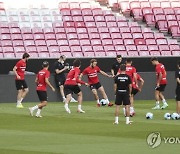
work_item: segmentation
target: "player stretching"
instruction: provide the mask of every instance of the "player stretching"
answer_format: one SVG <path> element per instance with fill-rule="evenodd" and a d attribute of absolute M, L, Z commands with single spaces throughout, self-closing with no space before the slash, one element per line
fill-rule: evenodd
<path fill-rule="evenodd" d="M 83 70 L 83 71 L 80 76 L 81 79 L 83 75 L 87 75 L 88 77 L 88 82 L 90 86 L 90 88 L 97 102 L 97 106 L 100 107 L 101 105 L 99 99 L 99 95 L 98 97 L 97 89 L 102 95 L 102 96 L 106 101 L 108 105 L 109 106 L 113 106 L 113 104 L 109 102 L 109 100 L 107 96 L 103 87 L 100 83 L 98 77 L 97 73 L 99 73 L 99 72 L 103 75 L 108 77 L 112 77 L 113 76 L 109 75 L 100 69 L 97 65 L 97 60 L 95 59 L 91 59 L 90 62 L 90 66 L 89 66 Z"/>
<path fill-rule="evenodd" d="M 132 86 L 132 92 L 130 98 L 131 106 L 129 107 L 133 109 L 133 111 L 130 111 L 130 116 L 134 116 L 135 115 L 134 106 L 134 97 L 139 91 L 140 93 L 144 84 L 144 81 L 141 76 L 137 73 L 136 76 L 137 80 L 137 84 L 135 81 L 133 81 Z"/>
<path fill-rule="evenodd" d="M 116 106 L 115 113 L 115 120 L 114 124 L 118 124 L 119 122 L 119 110 L 121 105 L 123 104 L 125 106 L 126 120 L 126 124 L 131 124 L 132 121 L 129 120 L 130 112 L 130 96 L 132 88 L 131 82 L 131 78 L 126 74 L 126 66 L 127 65 L 124 64 L 120 65 L 120 70 L 121 70 L 120 74 L 115 77 L 114 90 L 116 96 L 115 101 Z"/>
<path fill-rule="evenodd" d="M 180 62 L 178 62 L 178 67 L 175 74 L 176 79 L 177 83 L 176 90 L 176 109 L 177 115 L 178 113 L 180 117 Z"/>
<path fill-rule="evenodd" d="M 27 94 L 29 90 L 25 80 L 25 76 L 26 64 L 30 56 L 28 53 L 24 53 L 22 59 L 17 62 L 13 69 L 14 72 L 16 76 L 15 80 L 16 86 L 17 91 L 18 89 L 17 99 L 17 103 L 16 107 L 19 108 L 23 108 L 22 102 L 25 97 Z"/>
<path fill-rule="evenodd" d="M 163 107 L 162 105 L 161 109 L 167 108 L 165 107 L 168 107 L 168 105 L 163 94 L 162 93 L 165 89 L 167 82 L 166 76 L 166 72 L 165 68 L 163 64 L 159 63 L 158 59 L 156 57 L 152 58 L 151 59 L 152 65 L 155 65 L 155 68 L 157 79 L 155 90 L 155 96 L 156 102 L 156 106 L 151 109 L 160 109 L 160 105 L 159 104 L 160 99 L 161 99 L 163 103 Z"/>
<path fill-rule="evenodd" d="M 41 112 L 42 108 L 46 106 L 47 104 L 47 85 L 53 90 L 51 91 L 55 91 L 54 87 L 53 87 L 49 81 L 50 73 L 48 70 L 49 66 L 49 63 L 46 61 L 44 61 L 42 66 L 43 68 L 43 69 L 39 71 L 35 80 L 36 84 L 37 84 L 37 88 L 36 89 L 39 99 L 41 103 L 33 107 L 30 107 L 29 109 L 31 116 L 33 116 L 33 112 L 36 110 L 37 110 L 36 117 L 41 118 L 42 116 L 41 117 Z"/>
<path fill-rule="evenodd" d="M 80 69 L 79 69 L 81 64 L 80 60 L 77 59 L 73 61 L 73 67 L 68 74 L 66 78 L 64 89 L 65 95 L 66 97 L 65 104 L 64 106 L 67 113 L 71 113 L 70 109 L 69 109 L 68 105 L 72 97 L 73 92 L 74 93 L 77 94 L 78 98 L 77 97 L 78 103 L 78 108 L 77 112 L 81 113 L 85 113 L 85 111 L 83 111 L 81 107 L 82 105 L 82 101 L 83 97 L 82 92 L 79 86 L 77 85 L 80 84 L 86 84 L 84 85 L 88 86 L 88 83 L 82 82 L 84 81 L 79 80 Z"/>

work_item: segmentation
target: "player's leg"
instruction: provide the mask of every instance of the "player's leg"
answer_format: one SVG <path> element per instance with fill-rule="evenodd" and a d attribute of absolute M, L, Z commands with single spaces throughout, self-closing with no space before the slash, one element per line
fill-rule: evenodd
<path fill-rule="evenodd" d="M 21 105 L 22 99 L 23 89 L 19 89 L 17 92 L 17 103 L 16 107 L 19 108 L 23 108 L 22 103 Z"/>
<path fill-rule="evenodd" d="M 162 105 L 161 109 L 166 109 L 164 108 L 168 107 L 168 104 L 166 100 L 165 99 L 164 95 L 162 93 L 165 89 L 166 85 L 160 85 L 159 92 L 160 90 L 159 96 L 163 103 L 163 107 Z"/>
<path fill-rule="evenodd" d="M 91 89 L 91 90 L 97 103 L 97 106 L 100 107 L 100 103 L 98 94 L 96 89 L 95 88 Z"/>
<path fill-rule="evenodd" d="M 180 117 L 180 88 L 177 87 L 176 90 L 176 111 L 179 115 Z"/>
<path fill-rule="evenodd" d="M 22 101 L 26 96 L 29 91 L 29 88 L 24 88 L 22 94 L 21 99 L 21 103 Z"/>
<path fill-rule="evenodd" d="M 130 97 L 130 115 L 131 117 L 135 115 L 134 106 L 134 96 L 133 93 Z"/>
<path fill-rule="evenodd" d="M 98 90 L 101 94 L 102 96 L 106 101 L 108 105 L 109 106 L 113 106 L 113 104 L 109 102 L 109 100 L 107 96 L 103 86 L 100 86 L 98 89 Z"/>
<path fill-rule="evenodd" d="M 73 91 L 73 86 L 69 85 L 65 85 L 64 87 L 64 91 L 66 99 L 65 98 L 65 103 L 64 107 L 67 113 L 71 113 L 71 112 L 68 105 L 71 99 Z"/>
<path fill-rule="evenodd" d="M 159 94 L 160 96 L 160 91 L 159 90 L 155 90 L 155 97 L 156 103 L 155 107 L 151 108 L 154 109 L 160 109 L 160 103 L 159 105 L 160 98 Z"/>
<path fill-rule="evenodd" d="M 129 94 L 124 94 L 123 97 L 123 105 L 125 105 L 126 119 L 126 124 L 130 124 L 133 122 L 131 121 L 130 121 L 129 117 L 130 119 L 130 99 Z"/>
<path fill-rule="evenodd" d="M 119 119 L 120 109 L 120 105 L 117 105 L 116 103 L 115 112 L 115 120 L 114 124 L 119 124 Z"/>
<path fill-rule="evenodd" d="M 60 85 L 59 87 L 60 93 L 63 99 L 63 102 L 65 102 L 66 97 L 65 99 L 64 89 L 64 85 Z"/>
<path fill-rule="evenodd" d="M 77 93 L 78 107 L 78 108 L 77 112 L 81 113 L 85 113 L 86 112 L 82 110 L 82 105 L 83 95 L 81 90 L 79 93 Z"/>
<path fill-rule="evenodd" d="M 37 109 L 36 117 L 41 118 L 42 116 L 41 117 L 41 112 L 43 107 L 47 106 L 47 101 L 43 101 L 39 104 L 38 105 L 38 111 Z"/>

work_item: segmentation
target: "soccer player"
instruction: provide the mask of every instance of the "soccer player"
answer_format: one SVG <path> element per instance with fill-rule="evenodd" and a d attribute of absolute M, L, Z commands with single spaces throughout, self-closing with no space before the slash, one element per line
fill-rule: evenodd
<path fill-rule="evenodd" d="M 132 83 L 135 83 L 135 85 L 138 89 L 137 74 L 136 69 L 133 65 L 132 67 L 132 60 L 128 58 L 127 60 L 126 58 L 126 73 L 131 79 Z M 132 101 L 131 103 L 132 99 L 130 99 L 131 106 L 130 107 L 130 112 L 132 117 L 135 113 L 133 105 L 133 103 Z M 125 108 L 123 108 L 124 114 L 125 112 Z"/>
<path fill-rule="evenodd" d="M 165 89 L 167 83 L 166 74 L 165 66 L 158 61 L 158 58 L 154 57 L 150 59 L 152 60 L 151 61 L 152 65 L 155 65 L 156 76 L 157 78 L 155 90 L 155 95 L 156 103 L 155 107 L 151 108 L 153 109 L 163 109 L 167 107 L 168 107 L 168 105 L 163 94 L 162 93 Z M 164 105 L 160 108 L 160 106 L 159 101 L 162 100 L 163 104 Z"/>
<path fill-rule="evenodd" d="M 65 75 L 65 71 L 69 69 L 69 67 L 66 63 L 65 65 L 66 57 L 63 55 L 61 55 L 59 59 L 57 59 L 59 60 L 55 62 L 55 81 L 57 88 L 59 88 L 62 98 L 63 98 L 63 102 L 65 102 L 65 101 L 66 97 L 65 99 L 64 88 L 64 84 L 66 79 Z M 72 96 L 71 101 L 72 102 L 77 102 Z"/>
<path fill-rule="evenodd" d="M 144 84 L 144 81 L 141 76 L 137 73 L 136 76 L 137 80 L 137 84 L 134 80 L 133 82 L 132 85 L 132 92 L 130 97 L 130 101 L 131 103 L 130 108 L 134 109 L 130 111 L 130 115 L 131 117 L 135 115 L 134 104 L 134 97 L 139 91 L 140 93 Z"/>
<path fill-rule="evenodd" d="M 33 112 L 36 110 L 37 110 L 36 117 L 41 118 L 42 116 L 41 117 L 41 112 L 42 108 L 46 106 L 47 104 L 47 85 L 53 90 L 51 91 L 55 91 L 54 87 L 53 87 L 49 81 L 50 73 L 48 70 L 49 67 L 49 63 L 46 61 L 44 61 L 42 65 L 43 69 L 39 71 L 35 80 L 35 81 L 37 85 L 37 89 L 36 87 L 37 94 L 41 103 L 37 105 L 33 106 L 35 107 L 30 107 L 29 109 L 31 116 L 33 116 Z"/>
<path fill-rule="evenodd" d="M 99 100 L 99 96 L 98 95 L 97 90 L 101 93 L 103 98 L 105 99 L 109 107 L 113 106 L 113 104 L 109 102 L 109 100 L 105 92 L 105 91 L 98 78 L 98 74 L 96 73 L 101 73 L 103 75 L 108 77 L 112 77 L 113 76 L 109 75 L 100 69 L 97 65 L 97 60 L 95 59 L 91 59 L 90 62 L 90 66 L 89 66 L 83 70 L 83 71 L 80 76 L 81 79 L 83 75 L 87 75 L 88 77 L 88 83 L 90 86 L 90 88 L 94 96 L 96 101 L 97 101 L 97 107 L 100 107 L 101 105 Z"/>
<path fill-rule="evenodd" d="M 71 99 L 73 93 L 77 94 L 78 98 L 78 108 L 77 112 L 81 113 L 85 113 L 85 111 L 83 111 L 81 107 L 82 105 L 82 101 L 83 97 L 82 92 L 79 86 L 77 85 L 80 84 L 86 84 L 84 85 L 88 86 L 88 83 L 82 82 L 84 81 L 79 80 L 80 69 L 79 69 L 81 65 L 81 64 L 80 60 L 77 59 L 73 61 L 73 67 L 68 74 L 66 78 L 64 89 L 65 94 L 66 98 L 64 107 L 65 107 L 66 112 L 70 114 L 71 112 L 68 105 Z"/>
<path fill-rule="evenodd" d="M 119 124 L 119 110 L 121 105 L 123 105 L 125 106 L 126 120 L 126 124 L 130 124 L 133 122 L 129 120 L 130 112 L 130 96 L 132 88 L 132 87 L 131 83 L 132 85 L 131 79 L 126 73 L 126 66 L 125 64 L 121 64 L 120 67 L 121 72 L 115 77 L 114 90 L 116 96 L 115 101 L 116 106 L 115 113 L 115 120 L 114 124 Z"/>
<path fill-rule="evenodd" d="M 178 63 L 178 67 L 176 71 L 175 76 L 177 82 L 176 91 L 176 109 L 177 115 L 178 113 L 180 117 L 180 60 Z"/>
<path fill-rule="evenodd" d="M 30 56 L 28 53 L 24 53 L 21 60 L 19 60 L 16 64 L 13 69 L 13 73 L 14 72 L 16 77 L 15 80 L 16 88 L 18 92 L 17 97 L 17 103 L 16 107 L 19 108 L 23 108 L 22 102 L 25 97 L 27 94 L 29 90 L 27 84 L 25 80 L 25 76 L 26 64 Z"/>
<path fill-rule="evenodd" d="M 115 77 L 116 76 L 120 66 L 121 65 L 122 57 L 121 55 L 117 55 L 116 58 L 116 62 L 112 65 L 111 72 L 113 77 Z"/>

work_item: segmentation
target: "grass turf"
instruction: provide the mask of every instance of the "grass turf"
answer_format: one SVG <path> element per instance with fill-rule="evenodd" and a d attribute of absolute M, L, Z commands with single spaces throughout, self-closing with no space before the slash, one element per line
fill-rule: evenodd
<path fill-rule="evenodd" d="M 168 153 L 179 153 L 180 144 L 165 144 L 163 141 L 160 146 L 154 149 L 147 146 L 146 139 L 151 132 L 160 132 L 162 137 L 180 137 L 180 120 L 164 120 L 163 117 L 164 113 L 168 112 L 172 113 L 175 112 L 175 104 L 174 100 L 169 100 L 169 107 L 164 110 L 152 110 L 154 103 L 154 101 L 135 101 L 136 114 L 137 113 L 135 117 L 131 118 L 134 122 L 132 125 L 125 125 L 125 117 L 121 116 L 119 125 L 113 125 L 114 119 L 114 113 L 115 107 L 102 107 L 98 108 L 95 106 L 95 102 L 84 102 L 83 109 L 87 112 L 84 114 L 77 113 L 77 103 L 70 103 L 71 114 L 67 114 L 64 110 L 63 103 L 49 103 L 47 107 L 42 110 L 43 118 L 37 118 L 29 116 L 28 107 L 35 105 L 35 103 L 24 103 L 25 109 L 18 109 L 15 107 L 15 103 L 0 103 L 0 154 L 94 154 L 101 154 L 138 153 L 161 153 L 159 152 Z M 155 117 L 151 120 L 146 120 L 144 115 L 148 112 L 152 112 Z"/>

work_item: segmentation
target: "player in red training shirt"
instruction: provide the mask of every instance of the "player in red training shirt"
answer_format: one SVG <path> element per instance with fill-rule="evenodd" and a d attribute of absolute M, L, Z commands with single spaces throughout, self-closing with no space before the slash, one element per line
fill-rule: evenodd
<path fill-rule="evenodd" d="M 43 68 L 43 69 L 39 71 L 35 80 L 35 81 L 37 85 L 37 89 L 36 87 L 37 94 L 41 103 L 33 107 L 30 107 L 29 109 L 31 116 L 33 116 L 33 112 L 36 110 L 37 110 L 36 117 L 41 118 L 42 116 L 41 117 L 41 112 L 42 108 L 46 106 L 47 104 L 47 85 L 53 90 L 51 91 L 55 91 L 54 87 L 53 87 L 49 81 L 50 73 L 48 70 L 49 66 L 49 63 L 46 61 L 44 61 L 42 66 Z"/>
<path fill-rule="evenodd" d="M 165 107 L 168 107 L 168 105 L 163 94 L 161 93 L 165 90 L 166 84 L 167 86 L 166 72 L 165 68 L 163 64 L 159 63 L 158 59 L 155 57 L 150 59 L 152 60 L 151 61 L 152 65 L 155 65 L 156 76 L 157 78 L 155 90 L 155 92 L 156 106 L 151 109 L 160 109 L 160 105 L 159 104 L 160 99 L 161 99 L 163 103 L 163 107 L 162 105 L 161 109 L 167 108 Z"/>
<path fill-rule="evenodd" d="M 26 64 L 30 56 L 28 53 L 24 53 L 22 59 L 17 62 L 13 69 L 14 72 L 16 76 L 15 80 L 16 88 L 18 92 L 17 97 L 17 103 L 16 107 L 19 108 L 23 108 L 22 102 L 25 97 L 27 94 L 29 90 L 27 84 L 25 80 L 25 76 Z"/>
<path fill-rule="evenodd" d="M 137 77 L 136 74 L 137 76 L 136 69 L 133 65 L 132 67 L 132 60 L 128 58 L 127 60 L 126 58 L 126 73 L 131 79 L 132 83 L 135 82 L 136 83 L 136 87 L 138 87 Z M 130 114 L 132 117 L 135 113 L 133 105 L 132 99 L 130 97 Z M 119 75 L 121 72 L 121 70 L 119 70 L 118 73 Z M 125 108 L 123 108 L 124 113 L 125 115 Z"/>
<path fill-rule="evenodd" d="M 129 106 L 133 108 L 133 110 L 134 110 L 134 97 L 139 91 L 140 93 L 144 84 L 144 81 L 141 76 L 137 73 L 136 72 L 137 83 L 134 81 L 133 80 L 132 86 L 132 90 L 130 98 L 131 106 Z M 136 111 L 131 111 L 130 114 L 131 117 L 135 115 L 135 112 Z"/>
<path fill-rule="evenodd" d="M 68 74 L 66 78 L 66 80 L 64 86 L 64 92 L 66 97 L 65 101 L 65 105 L 64 106 L 67 113 L 71 113 L 71 112 L 68 105 L 71 100 L 72 96 L 73 93 L 77 94 L 78 98 L 77 97 L 78 103 L 78 108 L 77 112 L 81 113 L 85 113 L 85 111 L 83 111 L 81 107 L 82 105 L 82 101 L 83 97 L 82 92 L 78 84 L 86 84 L 84 85 L 88 86 L 88 83 L 82 82 L 84 81 L 79 80 L 80 69 L 79 69 L 81 64 L 80 60 L 77 59 L 73 61 L 73 67 Z"/>
<path fill-rule="evenodd" d="M 90 62 L 90 66 L 89 66 L 83 70 L 83 71 L 80 76 L 81 79 L 83 75 L 87 75 L 88 77 L 88 83 L 90 86 L 90 88 L 97 102 L 97 106 L 100 107 L 101 105 L 99 99 L 99 95 L 98 97 L 97 89 L 102 95 L 102 96 L 106 101 L 108 105 L 109 106 L 113 106 L 113 104 L 109 102 L 108 98 L 103 87 L 103 85 L 102 87 L 99 81 L 98 74 L 99 73 L 100 73 L 105 76 L 110 77 L 112 77 L 112 75 L 109 75 L 100 69 L 97 65 L 97 60 L 95 59 L 91 59 Z"/>

